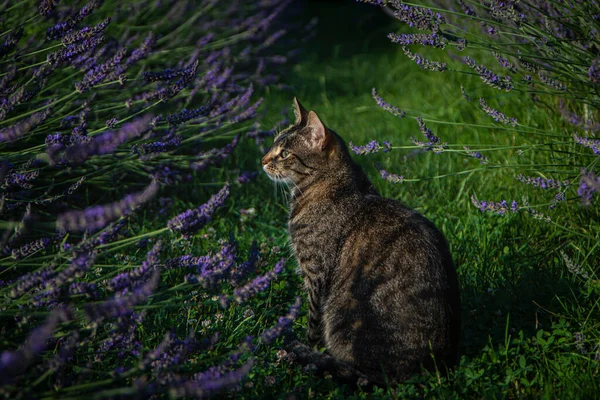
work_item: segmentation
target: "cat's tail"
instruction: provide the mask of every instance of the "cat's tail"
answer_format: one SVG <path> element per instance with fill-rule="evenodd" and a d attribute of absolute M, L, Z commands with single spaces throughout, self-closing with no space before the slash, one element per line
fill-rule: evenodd
<path fill-rule="evenodd" d="M 352 366 L 342 361 L 337 360 L 328 354 L 317 351 L 307 345 L 302 343 L 296 339 L 292 339 L 286 345 L 286 349 L 289 353 L 293 353 L 295 357 L 294 361 L 302 365 L 307 366 L 313 365 L 314 372 L 321 374 L 329 373 L 335 380 L 340 381 L 352 386 L 370 386 L 374 384 L 381 385 L 385 383 L 368 376 Z"/>

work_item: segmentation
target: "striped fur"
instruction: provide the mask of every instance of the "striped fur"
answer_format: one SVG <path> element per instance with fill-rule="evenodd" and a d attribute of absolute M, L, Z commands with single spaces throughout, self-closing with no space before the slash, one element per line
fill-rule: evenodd
<path fill-rule="evenodd" d="M 296 123 L 279 134 L 271 149 L 262 160 L 263 168 L 272 179 L 287 183 L 290 189 L 290 210 L 288 224 L 291 244 L 303 276 L 309 310 L 307 337 L 310 346 L 325 346 L 327 354 L 319 353 L 297 342 L 294 351 L 302 355 L 299 359 L 317 365 L 341 378 L 368 376 L 373 382 L 401 381 L 423 368 L 450 367 L 456 363 L 460 330 L 460 298 L 458 282 L 446 240 L 433 224 L 423 216 L 394 200 L 381 197 L 358 165 L 353 162 L 343 140 L 334 132 L 326 127 L 314 112 L 307 113 L 295 99 Z"/>

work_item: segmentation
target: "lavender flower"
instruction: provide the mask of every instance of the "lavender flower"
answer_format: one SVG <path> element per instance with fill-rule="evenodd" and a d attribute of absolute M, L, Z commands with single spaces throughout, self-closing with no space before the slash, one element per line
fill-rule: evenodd
<path fill-rule="evenodd" d="M 99 6 L 99 1 L 95 0 L 91 0 L 91 1 L 80 9 L 77 13 L 70 17 L 67 21 L 59 23 L 52 27 L 47 30 L 46 36 L 48 40 L 56 39 L 61 37 L 71 30 L 80 22 L 92 13 L 94 9 Z"/>
<path fill-rule="evenodd" d="M 463 61 L 470 67 L 475 70 L 483 82 L 492 87 L 502 90 L 509 91 L 513 89 L 513 85 L 510 76 L 502 76 L 495 74 L 490 70 L 483 66 L 476 64 L 474 60 L 469 57 L 463 57 Z"/>
<path fill-rule="evenodd" d="M 147 254 L 147 258 L 140 267 L 117 275 L 108 282 L 107 287 L 111 291 L 116 292 L 121 291 L 126 288 L 134 288 L 140 285 L 139 279 L 144 280 L 150 272 L 159 267 L 160 262 L 159 257 L 160 251 L 163 243 L 159 240 Z"/>
<path fill-rule="evenodd" d="M 249 372 L 254 364 L 251 358 L 246 364 L 236 370 L 226 373 L 210 373 L 211 371 L 207 371 L 206 375 L 201 375 L 201 379 L 186 381 L 178 386 L 172 387 L 169 392 L 171 397 L 208 397 L 223 390 L 232 388 L 237 386 L 241 381 Z"/>
<path fill-rule="evenodd" d="M 36 355 L 43 351 L 46 346 L 46 342 L 51 338 L 54 331 L 59 323 L 70 319 L 69 310 L 62 308 L 53 311 L 44 324 L 34 329 L 22 345 L 15 351 L 4 351 L 0 356 L 0 384 L 7 384 L 11 382 L 12 378 L 23 372 L 33 360 Z"/>
<path fill-rule="evenodd" d="M 89 303 L 84 306 L 86 314 L 91 321 L 97 322 L 105 318 L 114 318 L 129 315 L 133 312 L 133 307 L 146 301 L 158 285 L 160 281 L 160 270 L 155 268 L 151 277 L 148 282 L 125 295 L 111 299 L 101 303 Z"/>
<path fill-rule="evenodd" d="M 517 119 L 507 117 L 502 113 L 492 108 L 487 104 L 483 98 L 480 98 L 480 104 L 483 111 L 490 116 L 496 121 L 514 127 L 518 125 Z"/>
<path fill-rule="evenodd" d="M 47 57 L 47 61 L 51 66 L 55 67 L 61 64 L 66 63 L 74 59 L 75 57 L 87 52 L 94 50 L 99 44 L 103 42 L 104 38 L 103 35 L 99 37 L 93 37 L 89 39 L 85 40 L 79 44 L 73 44 L 69 45 L 62 49 L 55 52 L 48 53 Z"/>
<path fill-rule="evenodd" d="M 286 330 L 290 327 L 293 322 L 298 316 L 300 311 L 301 301 L 301 297 L 298 296 L 289 311 L 287 315 L 280 317 L 277 324 L 271 328 L 263 332 L 261 336 L 261 342 L 265 344 L 270 344 Z"/>
<path fill-rule="evenodd" d="M 5 36 L 4 43 L 0 44 L 0 59 L 6 55 L 13 50 L 16 45 L 22 36 L 24 28 L 20 27 L 12 32 Z"/>
<path fill-rule="evenodd" d="M 170 151 L 177 148 L 180 144 L 182 139 L 182 135 L 177 135 L 169 140 L 165 141 L 156 141 L 139 145 L 135 144 L 132 148 L 132 152 L 136 154 L 142 155 L 142 159 L 147 159 L 149 156 L 156 155 Z"/>
<path fill-rule="evenodd" d="M 151 32 L 150 32 L 143 43 L 140 46 L 140 47 L 133 51 L 127 59 L 125 63 L 125 68 L 127 68 L 135 64 L 135 63 L 148 56 L 150 52 L 152 47 L 155 45 L 156 41 L 155 35 Z"/>
<path fill-rule="evenodd" d="M 64 45 L 67 45 L 90 38 L 104 31 L 109 24 L 111 20 L 109 17 L 102 22 L 91 28 L 89 27 L 85 27 L 79 31 L 67 34 L 63 36 L 61 40 Z"/>
<path fill-rule="evenodd" d="M 52 243 L 52 239 L 48 238 L 41 238 L 36 240 L 22 246 L 18 249 L 13 249 L 11 255 L 13 259 L 18 260 L 27 257 L 40 251 L 46 248 Z"/>
<path fill-rule="evenodd" d="M 494 51 L 492 53 L 495 58 L 502 67 L 506 68 L 511 71 L 511 72 L 516 73 L 516 68 L 507 58 L 503 57 L 498 53 Z"/>
<path fill-rule="evenodd" d="M 399 1 L 394 1 L 391 3 L 396 10 L 392 13 L 397 19 L 419 30 L 430 30 L 435 33 L 439 31 L 440 25 L 446 23 L 445 19 L 441 14 L 437 13 L 434 14 L 432 10 L 422 7 L 414 7 L 403 4 Z"/>
<path fill-rule="evenodd" d="M 550 87 L 559 91 L 566 91 L 567 89 L 567 85 L 555 79 L 549 78 L 546 74 L 539 70 L 538 74 L 540 81 Z"/>
<path fill-rule="evenodd" d="M 221 190 L 210 198 L 208 202 L 195 209 L 190 209 L 169 220 L 167 225 L 173 232 L 180 232 L 185 236 L 189 236 L 207 223 L 210 219 L 217 208 L 222 206 L 229 194 L 229 184 L 226 184 Z"/>
<path fill-rule="evenodd" d="M 448 41 L 445 38 L 434 33 L 430 34 L 399 34 L 391 33 L 387 36 L 392 42 L 405 46 L 415 44 L 442 49 L 444 49 Z"/>
<path fill-rule="evenodd" d="M 372 88 L 372 96 L 375 101 L 376 101 L 377 105 L 386 111 L 387 111 L 400 118 L 402 118 L 405 116 L 405 112 L 393 106 L 378 95 L 375 88 Z"/>
<path fill-rule="evenodd" d="M 56 6 L 59 2 L 59 0 L 41 0 L 39 6 L 39 11 L 42 16 L 44 16 L 48 15 L 54 10 Z"/>
<path fill-rule="evenodd" d="M 27 118 L 22 120 L 11 126 L 0 130 L 0 143 L 5 142 L 13 141 L 22 137 L 26 135 L 47 119 L 51 112 L 50 108 L 46 108 L 45 110 L 40 112 L 34 113 Z"/>
<path fill-rule="evenodd" d="M 127 195 L 122 200 L 104 205 L 93 206 L 82 210 L 78 210 L 68 211 L 59 215 L 57 219 L 57 229 L 69 231 L 94 231 L 105 226 L 110 222 L 121 216 L 126 215 L 155 196 L 159 186 L 154 179 L 149 186 L 144 191 Z"/>
<path fill-rule="evenodd" d="M 403 46 L 402 49 L 404 53 L 407 57 L 413 61 L 420 67 L 427 70 L 438 72 L 444 72 L 447 68 L 447 64 L 443 62 L 434 61 L 430 61 L 424 58 L 417 54 L 412 53 L 407 47 Z"/>
<path fill-rule="evenodd" d="M 517 202 L 513 200 L 510 205 L 508 203 L 505 199 L 499 202 L 487 201 L 479 201 L 473 194 L 471 197 L 472 202 L 477 208 L 483 212 L 487 211 L 491 211 L 503 215 L 508 211 L 513 212 L 518 212 L 520 208 Z"/>
<path fill-rule="evenodd" d="M 46 287 L 58 287 L 65 283 L 71 282 L 73 278 L 84 276 L 86 272 L 90 269 L 94 262 L 97 255 L 96 251 L 91 253 L 80 253 L 72 260 L 69 266 L 57 274 L 55 278 L 47 283 Z"/>
<path fill-rule="evenodd" d="M 591 171 L 587 172 L 583 169 L 581 178 L 580 185 L 576 193 L 581 197 L 582 205 L 587 206 L 591 206 L 593 194 L 600 191 L 600 176 L 596 177 Z"/>
<path fill-rule="evenodd" d="M 398 175 L 399 174 L 390 173 L 384 169 L 383 168 L 378 162 L 376 165 L 375 165 L 379 172 L 380 172 L 381 178 L 389 182 L 394 183 L 402 183 L 404 179 L 404 176 Z"/>
<path fill-rule="evenodd" d="M 416 119 L 420 130 L 426 138 L 427 138 L 428 142 L 423 142 L 411 137 L 414 144 L 427 150 L 428 151 L 432 151 L 436 153 L 440 153 L 447 148 L 447 143 L 442 143 L 440 138 L 434 135 L 431 130 L 427 127 L 422 118 L 419 115 Z"/>
<path fill-rule="evenodd" d="M 543 189 L 558 189 L 569 185 L 569 181 L 561 181 L 552 179 L 548 179 L 539 177 L 529 177 L 519 174 L 516 179 L 524 183 Z"/>
<path fill-rule="evenodd" d="M 89 91 L 91 88 L 110 77 L 114 77 L 115 74 L 120 76 L 120 75 L 124 70 L 120 64 L 126 53 L 126 49 L 119 49 L 111 59 L 99 65 L 95 65 L 90 68 L 83 77 L 82 81 L 75 83 L 75 87 L 78 92 L 83 93 Z M 116 118 L 112 119 L 116 121 Z"/>
<path fill-rule="evenodd" d="M 191 73 L 195 74 L 194 69 L 197 68 L 197 60 L 190 67 L 182 69 L 166 69 L 162 71 L 156 72 L 147 71 L 143 73 L 143 79 L 147 82 L 168 81 L 187 75 Z"/>
<path fill-rule="evenodd" d="M 467 153 L 468 156 L 475 158 L 479 160 L 481 164 L 486 164 L 490 161 L 489 160 L 486 156 L 484 156 L 479 152 L 471 151 L 471 149 L 467 146 L 463 146 L 463 148 Z"/>
<path fill-rule="evenodd" d="M 588 75 L 591 82 L 595 84 L 600 84 L 600 57 L 593 60 L 588 71 Z"/>
<path fill-rule="evenodd" d="M 257 260 L 258 260 L 260 255 L 258 247 L 255 240 L 252 244 L 249 255 L 247 260 L 232 267 L 229 274 L 230 281 L 233 285 L 237 285 L 241 280 L 245 276 L 253 272 L 254 272 Z"/>
<path fill-rule="evenodd" d="M 349 142 L 349 147 L 355 154 L 362 155 L 370 154 L 379 152 L 380 150 L 384 152 L 388 152 L 392 149 L 391 145 L 388 141 L 384 141 L 382 147 L 378 141 L 374 140 L 365 145 L 359 146 L 354 145 L 352 142 Z"/>
<path fill-rule="evenodd" d="M 254 179 L 258 176 L 258 171 L 244 171 L 240 173 L 240 174 L 236 179 L 237 182 L 241 184 L 248 183 Z"/>
<path fill-rule="evenodd" d="M 284 268 L 287 259 L 281 258 L 276 264 L 273 269 L 261 276 L 256 277 L 254 280 L 241 287 L 234 289 L 233 298 L 239 305 L 243 303 L 253 296 L 264 290 L 269 286 L 270 282 L 278 276 Z M 224 308 L 228 306 L 230 300 L 223 294 L 220 299 L 221 304 Z"/>
<path fill-rule="evenodd" d="M 589 138 L 582 137 L 574 134 L 574 138 L 575 142 L 585 147 L 592 149 L 593 153 L 597 155 L 600 155 L 600 140 Z"/>
<path fill-rule="evenodd" d="M 202 106 L 196 109 L 190 110 L 183 109 L 180 113 L 168 115 L 166 119 L 169 124 L 176 126 L 184 123 L 188 121 L 202 116 L 206 116 L 210 110 L 208 106 Z"/>
<path fill-rule="evenodd" d="M 153 117 L 150 115 L 146 115 L 130 123 L 125 124 L 117 131 L 109 131 L 94 137 L 90 140 L 75 144 L 67 147 L 64 151 L 61 158 L 58 158 L 56 154 L 60 149 L 53 146 L 48 147 L 47 152 L 52 161 L 61 163 L 68 162 L 75 164 L 80 164 L 93 155 L 102 155 L 114 152 L 118 146 L 132 139 L 140 136 L 151 128 L 149 124 Z"/>

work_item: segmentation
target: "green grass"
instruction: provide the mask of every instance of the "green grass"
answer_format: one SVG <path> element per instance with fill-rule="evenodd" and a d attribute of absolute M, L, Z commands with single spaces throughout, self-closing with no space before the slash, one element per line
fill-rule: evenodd
<path fill-rule="evenodd" d="M 550 153 L 535 149 L 519 155 L 514 149 L 486 153 L 492 161 L 487 167 L 456 153 L 435 154 L 399 148 L 388 154 L 356 157 L 384 196 L 396 198 L 432 219 L 448 238 L 460 277 L 463 307 L 462 358 L 456 370 L 421 375 L 398 387 L 377 389 L 371 397 L 500 398 L 512 397 L 573 398 L 596 398 L 599 389 L 598 362 L 598 280 L 583 281 L 568 270 L 558 251 L 580 254 L 574 261 L 589 268 L 598 256 L 597 245 L 599 238 L 597 224 L 590 223 L 585 234 L 569 225 L 598 215 L 592 210 L 585 210 L 575 204 L 561 205 L 549 223 L 523 213 L 501 216 L 480 212 L 470 202 L 471 193 L 484 200 L 518 199 L 527 189 L 532 203 L 548 201 L 514 179 L 533 163 L 559 164 Z M 510 130 L 469 127 L 467 123 L 490 126 L 490 119 L 460 95 L 461 82 L 476 101 L 480 95 L 531 131 L 541 132 L 561 122 L 556 117 L 533 105 L 531 98 L 521 93 L 498 96 L 496 92 L 480 89 L 479 78 L 449 71 L 442 74 L 423 71 L 410 62 L 397 47 L 387 42 L 384 34 L 395 29 L 386 17 L 360 4 L 344 18 L 368 22 L 354 30 L 335 23 L 340 14 L 332 3 L 325 3 L 307 12 L 317 11 L 321 19 L 317 36 L 307 43 L 302 60 L 292 66 L 288 82 L 293 90 L 266 92 L 266 114 L 260 124 L 268 130 L 281 118 L 281 110 L 289 106 L 294 95 L 307 107 L 316 111 L 327 125 L 347 140 L 361 145 L 373 139 L 388 140 L 396 147 L 411 146 L 410 136 L 421 135 L 413 118 L 398 119 L 378 108 L 370 96 L 374 86 L 385 99 L 413 116 L 420 115 L 429 120 L 453 122 L 457 125 L 429 123 L 429 127 L 449 144 L 528 146 L 537 142 L 533 138 Z M 285 196 L 263 175 L 257 181 L 236 191 L 219 221 L 212 225 L 220 238 L 232 233 L 245 249 L 255 239 L 278 247 L 283 254 L 290 255 L 287 246 Z M 301 397 L 360 398 L 368 396 L 301 370 L 298 366 L 276 359 L 277 346 L 257 349 L 257 362 L 239 396 L 285 397 L 290 391 Z M 255 334 L 268 327 L 301 290 L 300 278 L 293 274 L 294 262 L 290 261 L 288 271 L 279 283 L 250 303 L 255 313 L 252 322 L 237 315 L 229 332 Z M 246 142 L 223 173 L 227 176 L 236 165 L 258 169 L 261 152 Z M 373 165 L 377 161 L 410 181 L 395 185 L 383 181 Z M 300 337 L 305 333 L 305 313 L 293 326 Z M 581 352 L 574 334 L 584 333 L 586 351 Z M 255 208 L 256 216 L 241 218 L 240 209 Z M 555 167 L 557 176 L 570 177 L 568 168 Z M 265 377 L 274 376 L 275 385 L 266 384 Z"/>

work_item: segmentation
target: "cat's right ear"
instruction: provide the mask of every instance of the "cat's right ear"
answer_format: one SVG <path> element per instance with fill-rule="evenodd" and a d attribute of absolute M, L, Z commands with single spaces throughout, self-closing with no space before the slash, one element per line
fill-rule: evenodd
<path fill-rule="evenodd" d="M 305 125 L 308 119 L 308 112 L 301 104 L 295 96 L 293 100 L 293 105 L 294 113 L 296 118 L 295 125 L 300 126 L 301 126 Z"/>

